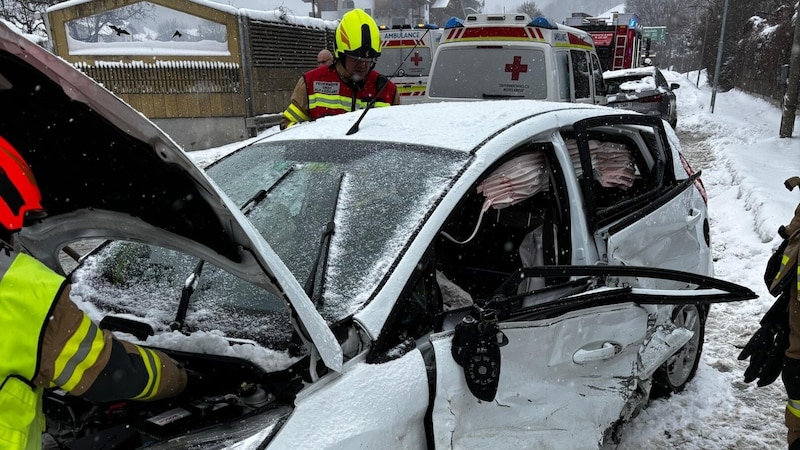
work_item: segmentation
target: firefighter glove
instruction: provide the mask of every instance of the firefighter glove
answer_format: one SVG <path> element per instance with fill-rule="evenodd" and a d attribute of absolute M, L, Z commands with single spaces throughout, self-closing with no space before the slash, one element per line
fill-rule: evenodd
<path fill-rule="evenodd" d="M 784 354 L 789 345 L 789 326 L 788 319 L 765 323 L 754 334 L 738 356 L 738 360 L 750 359 L 749 364 L 744 373 L 744 381 L 748 383 L 758 379 L 757 386 L 761 387 L 766 386 L 774 382 L 780 374 L 783 366 Z"/>
<path fill-rule="evenodd" d="M 792 177 L 791 177 L 784 182 L 785 187 L 790 191 L 794 189 L 795 187 L 800 186 L 800 177 L 796 176 Z"/>

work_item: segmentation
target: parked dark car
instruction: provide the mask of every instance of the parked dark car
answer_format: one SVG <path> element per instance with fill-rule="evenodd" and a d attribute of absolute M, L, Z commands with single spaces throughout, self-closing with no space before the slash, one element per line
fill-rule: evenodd
<path fill-rule="evenodd" d="M 681 86 L 677 83 L 668 83 L 662 72 L 657 67 L 649 66 L 637 68 L 609 71 L 603 73 L 607 91 L 607 105 L 610 107 L 626 109 L 649 115 L 659 116 L 668 122 L 672 128 L 676 128 L 677 122 L 677 113 L 676 96 L 673 91 Z"/>

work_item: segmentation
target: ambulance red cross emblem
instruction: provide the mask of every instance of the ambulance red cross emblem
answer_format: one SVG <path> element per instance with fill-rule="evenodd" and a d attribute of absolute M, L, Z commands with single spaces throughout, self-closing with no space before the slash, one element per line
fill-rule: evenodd
<path fill-rule="evenodd" d="M 521 64 L 521 56 L 513 56 L 513 64 L 505 64 L 505 72 L 508 72 L 512 74 L 511 77 L 512 80 L 519 80 L 519 75 L 523 72 L 527 72 L 528 68 L 528 64 Z"/>
<path fill-rule="evenodd" d="M 413 56 L 410 58 L 412 62 L 413 62 L 415 66 L 419 66 L 419 64 L 423 59 L 420 55 L 418 51 L 415 51 Z"/>

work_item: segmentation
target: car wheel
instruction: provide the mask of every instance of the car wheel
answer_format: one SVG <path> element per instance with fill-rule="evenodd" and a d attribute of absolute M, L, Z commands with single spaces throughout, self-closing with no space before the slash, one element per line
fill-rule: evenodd
<path fill-rule="evenodd" d="M 669 358 L 653 375 L 653 383 L 650 396 L 656 398 L 666 397 L 674 393 L 681 392 L 696 373 L 702 351 L 704 336 L 706 313 L 705 309 L 697 304 L 679 305 L 673 313 L 673 320 L 676 326 L 688 329 L 694 333 L 691 339 L 676 353 Z"/>

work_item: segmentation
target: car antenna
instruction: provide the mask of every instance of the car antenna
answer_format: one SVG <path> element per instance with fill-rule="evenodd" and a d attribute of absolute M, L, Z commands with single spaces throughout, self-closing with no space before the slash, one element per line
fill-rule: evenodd
<path fill-rule="evenodd" d="M 423 39 L 430 31 L 430 28 L 426 28 L 426 31 L 420 39 L 416 39 L 414 45 L 409 52 L 403 59 L 392 74 L 388 77 L 381 75 L 378 79 L 378 83 L 384 82 L 379 86 L 374 98 L 369 101 L 362 114 L 348 131 L 346 135 L 351 135 L 359 131 L 359 125 L 362 120 L 368 111 L 374 105 L 382 91 L 388 83 L 388 78 L 395 77 L 404 63 L 417 47 L 419 41 Z"/>

